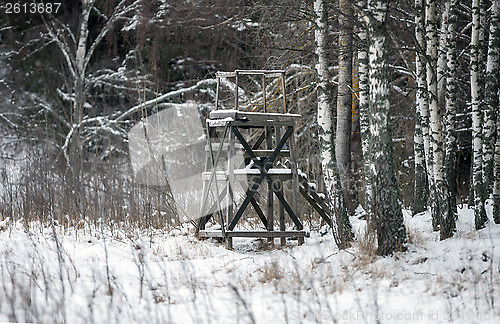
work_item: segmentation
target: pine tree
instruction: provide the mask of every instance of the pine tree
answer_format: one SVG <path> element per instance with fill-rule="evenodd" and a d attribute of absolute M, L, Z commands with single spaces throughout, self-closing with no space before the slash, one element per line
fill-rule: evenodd
<path fill-rule="evenodd" d="M 369 118 L 370 130 L 372 136 L 370 148 L 373 157 L 371 162 L 373 191 L 373 204 L 371 210 L 377 220 L 377 231 L 378 251 L 379 255 L 389 255 L 396 251 L 401 251 L 405 249 L 406 235 L 394 165 L 389 113 L 390 107 L 390 94 L 387 52 L 387 31 L 386 27 L 389 1 L 379 1 L 368 1 L 369 40 L 370 38 L 369 57 L 369 66 L 370 96 Z"/>
<path fill-rule="evenodd" d="M 324 181 L 327 192 L 330 208 L 335 213 L 334 226 L 333 230 L 335 239 L 338 246 L 342 249 L 348 247 L 353 236 L 347 212 L 345 200 L 336 163 L 333 129 L 332 107 L 329 86 L 328 57 L 326 49 L 327 43 L 328 26 L 327 21 L 328 15 L 328 11 L 323 0 L 316 0 L 314 4 L 314 9 L 316 17 L 315 39 L 316 43 L 316 52 L 318 60 L 316 65 L 316 69 L 318 76 L 318 103 L 317 120 L 319 128 L 319 141 Z"/>

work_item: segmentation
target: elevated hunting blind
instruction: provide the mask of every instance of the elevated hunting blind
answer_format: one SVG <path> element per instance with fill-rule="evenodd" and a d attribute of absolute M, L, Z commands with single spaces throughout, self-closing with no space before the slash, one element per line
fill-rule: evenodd
<path fill-rule="evenodd" d="M 295 134 L 297 122 L 301 119 L 300 115 L 287 113 L 285 78 L 285 70 L 237 70 L 233 72 L 218 72 L 215 108 L 210 114 L 206 121 L 207 144 L 205 148 L 207 155 L 205 163 L 205 171 L 202 175 L 203 185 L 203 196 L 200 217 L 197 224 L 196 232 L 199 237 L 214 237 L 224 239 L 228 248 L 232 248 L 232 237 L 244 237 L 267 238 L 271 241 L 275 238 L 281 238 L 281 245 L 285 245 L 287 237 L 296 237 L 301 245 L 308 234 L 304 229 L 299 201 L 299 193 L 303 195 L 306 199 L 331 227 L 331 212 L 326 204 L 297 168 Z M 241 88 L 241 80 L 245 77 L 249 78 L 254 85 L 260 83 L 261 99 L 254 102 L 240 99 L 245 93 Z M 243 215 L 248 212 L 250 204 L 262 224 L 261 230 L 249 229 L 241 221 Z M 221 82 L 233 92 L 234 104 L 221 104 Z M 286 228 L 286 218 L 287 214 L 294 228 Z M 211 218 L 217 225 L 207 229 L 207 223 Z M 292 182 L 288 187 L 286 194 L 284 182 Z M 276 216 L 274 202 L 276 197 L 278 206 Z"/>

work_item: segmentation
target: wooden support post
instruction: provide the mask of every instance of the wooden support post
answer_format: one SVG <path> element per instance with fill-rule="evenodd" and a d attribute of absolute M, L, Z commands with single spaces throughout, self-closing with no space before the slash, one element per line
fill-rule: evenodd
<path fill-rule="evenodd" d="M 235 81 L 236 90 L 235 91 L 235 110 L 238 110 L 239 106 L 239 81 L 238 72 L 236 72 Z"/>
<path fill-rule="evenodd" d="M 228 172 L 227 195 L 228 202 L 226 212 L 227 210 L 226 217 L 226 224 L 229 224 L 231 221 L 233 216 L 234 196 L 234 164 L 233 160 L 235 149 L 235 141 L 234 136 L 233 129 L 231 125 L 229 125 L 228 134 L 228 156 L 227 160 L 228 164 L 227 168 Z"/>
<path fill-rule="evenodd" d="M 302 225 L 297 230 L 303 230 L 302 220 L 299 202 L 298 200 L 299 198 L 298 196 L 299 190 L 298 169 L 296 157 L 295 140 L 294 132 L 295 125 L 291 126 L 293 130 L 290 136 L 289 140 L 290 160 L 291 164 L 292 180 L 292 191 L 293 207 L 295 214 Z M 301 246 L 304 242 L 304 238 L 299 236 L 298 243 Z"/>
<path fill-rule="evenodd" d="M 269 178 L 268 182 L 267 201 L 267 223 L 268 225 L 267 230 L 269 231 L 273 231 L 274 229 L 274 222 L 273 199 L 274 196 L 273 191 L 273 187 L 272 189 L 273 184 L 271 180 Z M 266 134 L 266 149 L 270 149 L 269 150 L 273 149 L 272 127 L 267 127 L 265 128 Z M 273 242 L 273 238 L 269 238 L 268 242 Z M 267 167 L 268 170 L 271 167 Z"/>
<path fill-rule="evenodd" d="M 263 103 L 264 113 L 267 113 L 267 103 L 266 96 L 267 98 L 266 91 L 266 76 L 264 75 L 262 75 L 262 85 Z"/>
<path fill-rule="evenodd" d="M 284 206 L 281 201 L 277 200 L 279 201 L 279 230 L 283 232 L 285 231 L 285 211 Z M 275 145 L 278 145 L 278 142 L 281 138 L 281 126 L 276 126 L 275 129 Z M 286 243 L 286 237 L 281 237 L 280 240 L 280 245 L 285 247 Z M 283 185 L 283 181 L 280 181 L 279 184 L 280 187 L 279 190 L 282 196 L 284 194 Z"/>
<path fill-rule="evenodd" d="M 287 114 L 286 99 L 286 93 L 285 76 L 285 72 L 281 72 L 280 79 L 281 79 L 281 83 L 283 98 L 283 113 Z"/>
<path fill-rule="evenodd" d="M 280 201 L 279 206 L 279 228 L 281 232 L 284 232 L 286 230 L 285 223 L 285 210 L 283 205 Z M 286 238 L 281 236 L 280 241 L 281 246 L 285 246 L 286 244 Z M 281 181 L 279 182 L 280 186 L 280 192 L 283 196 L 284 189 L 283 191 L 283 181 Z"/>
<path fill-rule="evenodd" d="M 219 95 L 220 87 L 220 78 L 221 77 L 217 76 L 217 84 L 216 93 L 215 106 L 215 110 L 218 110 L 219 100 L 220 93 Z"/>

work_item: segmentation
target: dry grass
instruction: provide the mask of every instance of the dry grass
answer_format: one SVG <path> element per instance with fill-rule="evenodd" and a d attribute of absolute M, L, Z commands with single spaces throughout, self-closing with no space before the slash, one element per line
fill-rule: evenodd
<path fill-rule="evenodd" d="M 264 283 L 274 282 L 274 281 L 283 279 L 285 277 L 285 273 L 284 271 L 278 262 L 274 261 L 273 261 L 269 264 L 267 264 L 260 269 L 259 268 L 260 275 L 258 279 L 259 282 Z"/>

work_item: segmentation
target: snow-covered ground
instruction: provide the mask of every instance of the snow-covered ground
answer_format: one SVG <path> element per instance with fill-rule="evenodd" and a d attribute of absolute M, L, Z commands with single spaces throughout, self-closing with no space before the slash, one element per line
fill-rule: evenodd
<path fill-rule="evenodd" d="M 129 229 L 63 229 L 57 226 L 47 228 L 31 223 L 28 228 L 19 222 L 0 221 L 0 321 L 20 321 L 42 323 L 320 323 L 400 323 L 417 322 L 498 323 L 500 319 L 500 252 L 494 249 L 500 245 L 500 226 L 492 224 L 477 233 L 473 228 L 473 216 L 470 210 L 461 208 L 457 233 L 454 238 L 441 242 L 431 230 L 431 221 L 428 212 L 414 217 L 405 216 L 410 238 L 409 251 L 385 258 L 374 256 L 363 233 L 364 221 L 352 219 L 360 241 L 343 252 L 336 248 L 331 234 L 321 236 L 315 231 L 302 247 L 291 240 L 286 248 L 270 247 L 262 240 L 241 239 L 234 242 L 235 249 L 231 252 L 215 241 L 200 241 L 194 238 L 189 227 L 167 233 Z"/>

